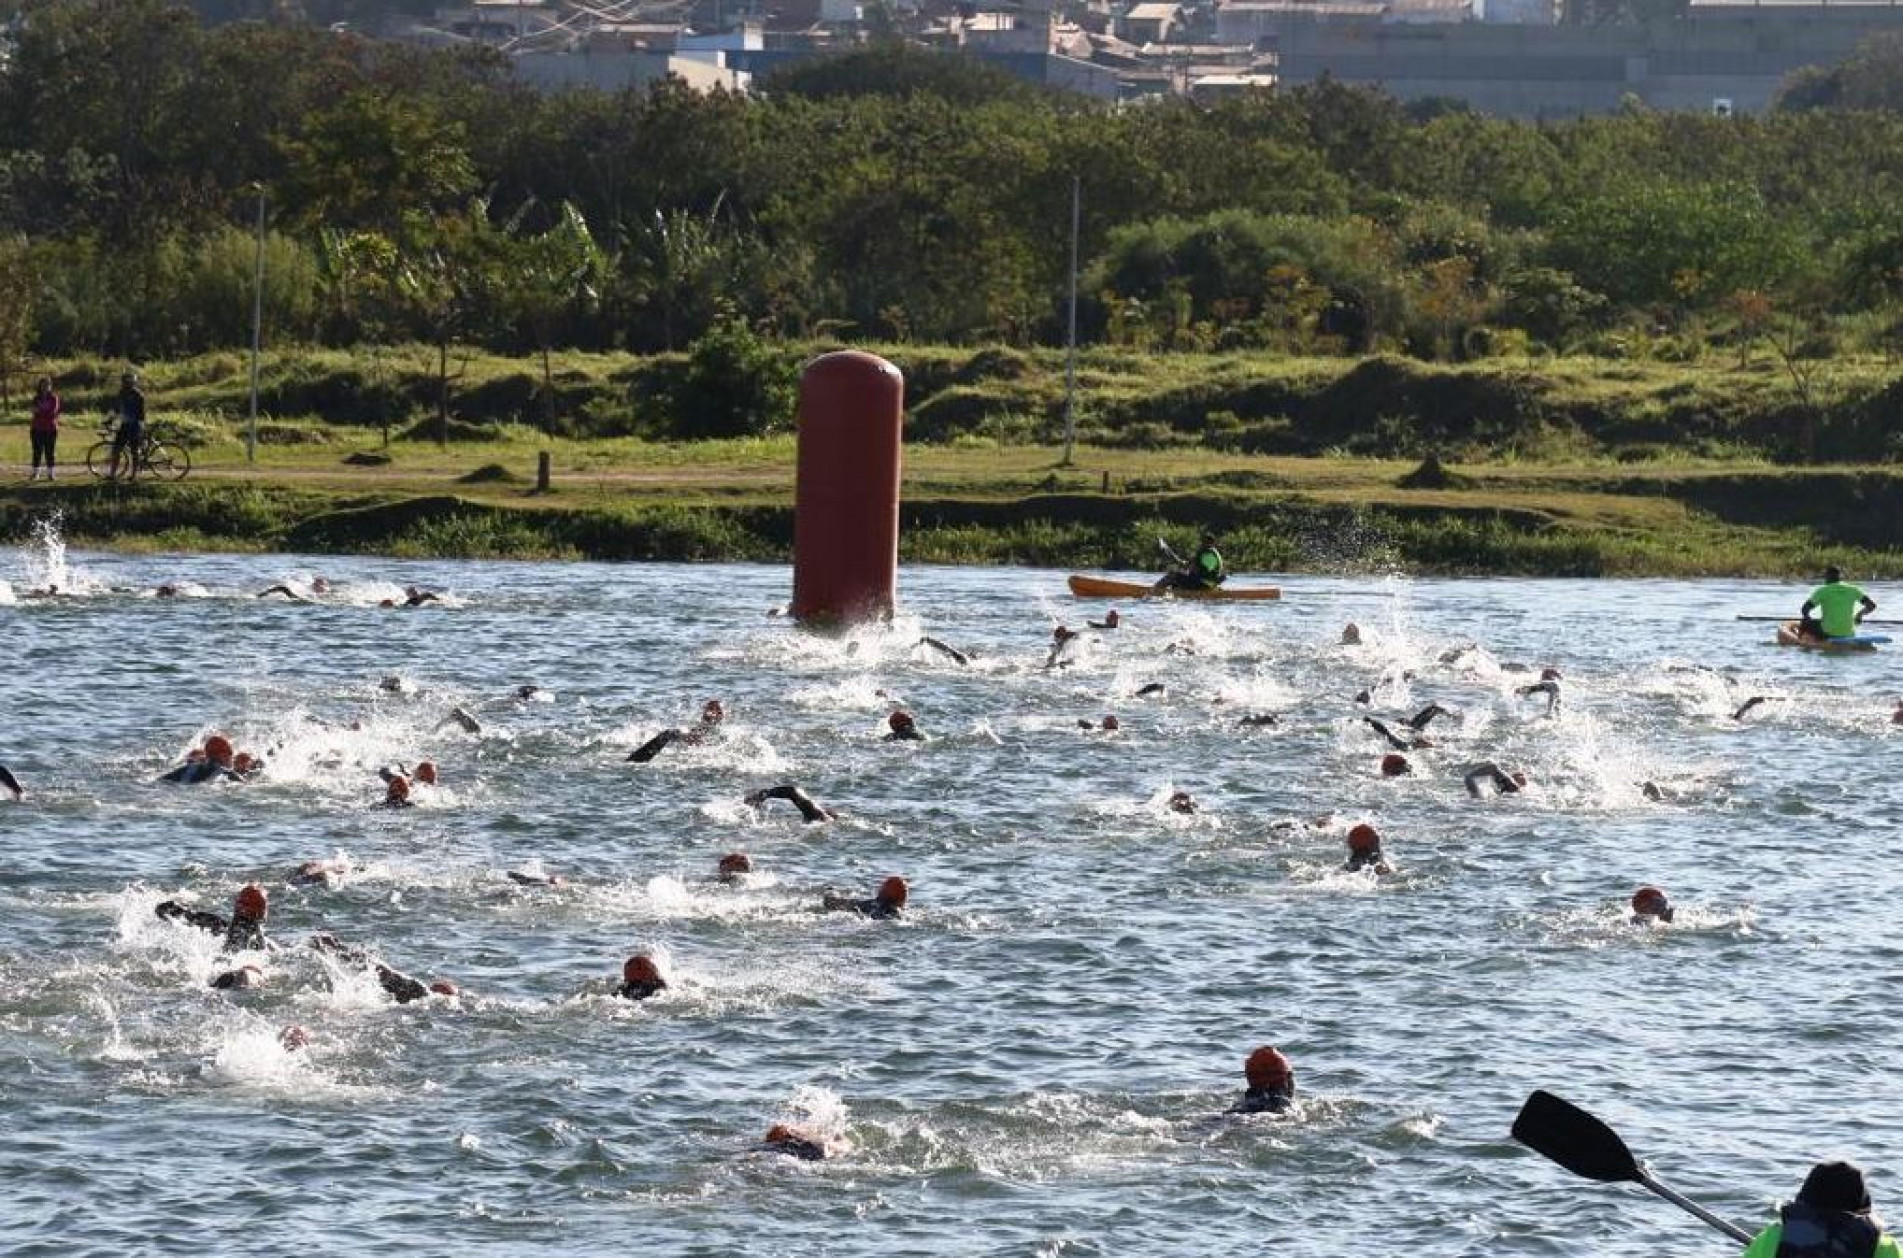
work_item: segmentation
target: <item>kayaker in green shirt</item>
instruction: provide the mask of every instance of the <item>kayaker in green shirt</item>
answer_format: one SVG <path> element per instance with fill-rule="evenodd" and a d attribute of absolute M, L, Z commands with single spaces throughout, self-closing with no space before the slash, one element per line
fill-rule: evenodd
<path fill-rule="evenodd" d="M 1160 579 L 1153 588 L 1159 592 L 1172 589 L 1195 590 L 1211 590 L 1219 587 L 1227 577 L 1223 558 L 1216 547 L 1216 539 L 1212 533 L 1204 532 L 1201 536 L 1198 549 L 1186 569 L 1173 570 Z"/>
<path fill-rule="evenodd" d="M 1823 585 L 1813 591 L 1802 606 L 1799 632 L 1810 639 L 1854 637 L 1863 618 L 1875 610 L 1877 605 L 1859 588 L 1843 581 L 1841 571 L 1835 567 L 1826 568 Z M 1822 612 L 1821 622 L 1813 619 L 1811 613 L 1814 608 Z"/>
<path fill-rule="evenodd" d="M 1744 1252 L 1743 1258 L 1903 1258 L 1896 1243 L 1872 1214 L 1872 1204 L 1861 1169 L 1848 1162 L 1825 1162 L 1814 1166 L 1795 1200 L 1781 1208 L 1779 1221 L 1762 1231 Z"/>

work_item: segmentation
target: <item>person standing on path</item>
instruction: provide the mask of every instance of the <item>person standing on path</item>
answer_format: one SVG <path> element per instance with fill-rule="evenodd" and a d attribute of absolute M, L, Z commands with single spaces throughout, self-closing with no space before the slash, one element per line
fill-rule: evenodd
<path fill-rule="evenodd" d="M 41 377 L 38 381 L 32 407 L 30 427 L 31 461 L 30 481 L 37 480 L 43 463 L 47 480 L 54 480 L 55 450 L 59 429 L 61 402 L 50 377 Z"/>
<path fill-rule="evenodd" d="M 117 400 L 119 423 L 113 438 L 110 470 L 112 478 L 117 479 L 121 474 L 122 459 L 126 459 L 124 473 L 126 480 L 136 480 L 146 419 L 146 398 L 138 384 L 136 372 L 128 371 L 122 375 L 121 389 Z"/>

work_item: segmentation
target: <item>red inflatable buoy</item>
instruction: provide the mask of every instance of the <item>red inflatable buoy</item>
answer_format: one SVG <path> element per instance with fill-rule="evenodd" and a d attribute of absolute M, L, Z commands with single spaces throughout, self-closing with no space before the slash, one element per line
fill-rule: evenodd
<path fill-rule="evenodd" d="M 792 616 L 815 622 L 849 622 L 891 615 L 894 604 L 898 540 L 904 379 L 896 366 L 877 356 L 859 351 L 841 351 L 817 357 L 804 368 L 800 385 Z"/>

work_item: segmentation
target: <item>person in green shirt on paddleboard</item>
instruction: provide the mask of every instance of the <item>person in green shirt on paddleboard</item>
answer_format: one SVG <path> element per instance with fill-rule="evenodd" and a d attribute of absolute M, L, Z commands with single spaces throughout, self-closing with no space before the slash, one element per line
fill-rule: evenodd
<path fill-rule="evenodd" d="M 1878 606 L 1859 588 L 1843 581 L 1841 571 L 1834 566 L 1825 569 L 1824 584 L 1812 592 L 1801 608 L 1799 630 L 1803 636 L 1817 640 L 1855 637 L 1862 619 Z M 1813 608 L 1822 612 L 1821 622 L 1812 618 Z"/>
<path fill-rule="evenodd" d="M 1186 568 L 1173 570 L 1165 574 L 1153 587 L 1158 592 L 1174 589 L 1193 590 L 1210 590 L 1220 587 L 1227 575 L 1223 558 L 1217 548 L 1214 534 L 1206 531 L 1200 537 L 1199 547 Z M 1172 550 L 1171 557 L 1180 560 Z"/>
<path fill-rule="evenodd" d="M 1902 1258 L 1895 1240 L 1882 1230 L 1882 1222 L 1875 1217 L 1862 1170 L 1854 1164 L 1839 1161 L 1820 1163 L 1811 1170 L 1795 1201 L 1782 1207 L 1779 1220 L 1760 1233 L 1743 1253 L 1743 1258 Z"/>

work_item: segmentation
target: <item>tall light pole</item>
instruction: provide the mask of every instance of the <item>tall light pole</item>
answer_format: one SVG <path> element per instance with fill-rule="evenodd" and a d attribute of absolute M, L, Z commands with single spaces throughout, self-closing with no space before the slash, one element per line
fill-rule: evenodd
<path fill-rule="evenodd" d="M 1081 190 L 1081 176 L 1073 174 L 1071 223 L 1065 409 L 1065 436 L 1062 466 L 1070 466 L 1073 461 L 1076 421 L 1077 302 L 1079 237 Z"/>
<path fill-rule="evenodd" d="M 256 224 L 256 239 L 254 281 L 254 301 L 250 374 L 249 405 L 249 420 L 246 439 L 247 463 L 255 463 L 259 399 L 259 379 L 261 348 L 263 289 L 265 256 L 266 195 L 263 186 L 259 184 Z"/>

